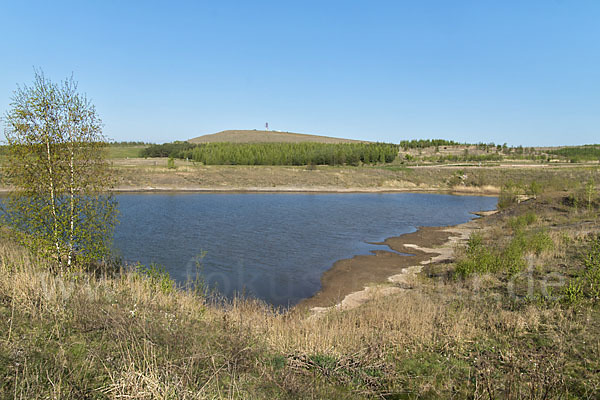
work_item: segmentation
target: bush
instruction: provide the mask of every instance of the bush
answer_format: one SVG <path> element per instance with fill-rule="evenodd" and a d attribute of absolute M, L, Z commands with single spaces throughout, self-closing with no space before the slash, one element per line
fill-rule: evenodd
<path fill-rule="evenodd" d="M 455 273 L 458 277 L 465 278 L 473 274 L 505 272 L 512 276 L 524 270 L 526 266 L 525 253 L 532 253 L 539 255 L 543 252 L 554 248 L 554 243 L 546 231 L 526 232 L 521 231 L 521 226 L 520 222 L 514 236 L 503 249 L 490 248 L 487 244 L 484 243 L 481 235 L 476 233 L 472 235 L 468 241 L 464 256 L 456 264 Z M 535 218 L 535 214 L 531 213 L 511 220 L 514 224 L 514 221 L 520 221 L 524 224 L 528 221 L 532 222 Z M 600 278 L 600 268 L 598 275 Z"/>
<path fill-rule="evenodd" d="M 527 242 L 526 249 L 538 255 L 546 251 L 554 250 L 554 243 L 552 239 L 546 231 L 538 231 L 529 236 Z"/>
<path fill-rule="evenodd" d="M 467 243 L 465 257 L 457 262 L 455 272 L 460 278 L 465 278 L 475 273 L 482 274 L 480 273 L 496 272 L 498 268 L 497 256 L 483 243 L 483 237 L 479 234 L 476 233 L 471 235 Z"/>
<path fill-rule="evenodd" d="M 167 168 L 170 169 L 176 169 L 175 162 L 174 158 L 170 157 L 169 158 L 167 164 Z"/>
<path fill-rule="evenodd" d="M 563 289 L 563 302 L 570 304 L 575 304 L 585 298 L 593 300 L 600 300 L 600 235 L 595 235 L 590 241 L 588 250 L 583 254 L 582 259 L 584 267 L 584 271 L 578 276 L 570 281 Z"/>
<path fill-rule="evenodd" d="M 571 280 L 564 288 L 563 291 L 563 302 L 570 304 L 576 304 L 583 299 L 584 295 L 583 290 L 583 284 L 580 278 Z"/>
<path fill-rule="evenodd" d="M 585 269 L 585 278 L 588 297 L 596 299 L 600 299 L 600 235 L 592 240 L 590 248 L 583 258 Z"/>
<path fill-rule="evenodd" d="M 164 294 L 170 294 L 175 290 L 176 286 L 174 281 L 170 277 L 169 273 L 165 270 L 164 266 L 152 263 L 148 266 L 138 264 L 135 268 L 136 275 L 145 281 L 148 288 L 154 291 L 158 291 Z"/>
<path fill-rule="evenodd" d="M 529 186 L 528 190 L 528 194 L 535 197 L 542 193 L 542 186 L 536 181 L 532 181 Z"/>
<path fill-rule="evenodd" d="M 532 212 L 529 212 L 523 215 L 509 219 L 508 225 L 510 226 L 513 231 L 517 231 L 536 222 L 537 218 L 536 214 Z"/>
<path fill-rule="evenodd" d="M 503 209 L 509 207 L 517 202 L 517 195 L 522 191 L 520 185 L 513 182 L 508 182 L 502 187 L 498 201 L 498 208 Z"/>
<path fill-rule="evenodd" d="M 525 268 L 526 264 L 524 256 L 526 242 L 523 234 L 519 232 L 511 241 L 501 254 L 500 258 L 501 270 L 506 271 L 512 276 L 520 272 Z"/>

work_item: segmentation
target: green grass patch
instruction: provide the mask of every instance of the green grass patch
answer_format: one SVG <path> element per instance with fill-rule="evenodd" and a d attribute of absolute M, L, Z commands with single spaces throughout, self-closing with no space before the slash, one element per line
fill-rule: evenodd
<path fill-rule="evenodd" d="M 525 215 L 516 219 L 511 219 L 510 223 L 519 227 L 505 246 L 485 242 L 482 236 L 478 233 L 472 234 L 467 243 L 464 255 L 456 262 L 455 274 L 462 279 L 474 274 L 496 273 L 501 272 L 513 276 L 524 270 L 527 264 L 525 256 L 529 254 L 539 255 L 554 248 L 554 243 L 548 233 L 544 230 L 537 230 L 523 231 L 520 226 L 525 226 L 526 222 L 534 218 L 530 215 Z"/>
<path fill-rule="evenodd" d="M 136 158 L 140 158 L 140 152 L 144 150 L 148 146 L 144 145 L 111 145 L 106 148 L 107 154 L 107 158 L 110 159 Z"/>

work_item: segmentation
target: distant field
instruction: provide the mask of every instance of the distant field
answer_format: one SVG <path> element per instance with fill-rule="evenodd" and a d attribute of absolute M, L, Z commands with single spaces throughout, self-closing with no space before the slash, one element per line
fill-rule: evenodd
<path fill-rule="evenodd" d="M 295 143 L 305 142 L 328 143 L 364 143 L 367 141 L 354 140 L 315 135 L 286 132 L 251 130 L 227 130 L 221 132 L 201 136 L 188 140 L 188 142 L 195 143 L 232 142 L 233 143 L 259 143 L 272 142 Z"/>

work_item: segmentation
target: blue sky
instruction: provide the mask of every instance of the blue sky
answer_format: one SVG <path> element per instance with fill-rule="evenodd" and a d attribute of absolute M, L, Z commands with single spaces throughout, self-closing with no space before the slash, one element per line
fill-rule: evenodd
<path fill-rule="evenodd" d="M 81 90 L 91 98 L 104 122 L 104 132 L 110 139 L 161 142 L 186 139 L 226 129 L 261 129 L 267 121 L 272 129 L 359 139 L 395 142 L 412 138 L 444 138 L 470 142 L 492 142 L 526 146 L 600 143 L 600 0 L 441 1 L 327 1 L 119 1 L 0 1 L 0 112 L 5 113 L 16 85 L 33 82 L 33 67 L 40 67 L 51 80 L 59 81 L 73 74 Z"/>

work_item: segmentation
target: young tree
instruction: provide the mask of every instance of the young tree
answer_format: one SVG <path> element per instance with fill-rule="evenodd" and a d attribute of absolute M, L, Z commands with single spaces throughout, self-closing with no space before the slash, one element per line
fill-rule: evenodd
<path fill-rule="evenodd" d="M 10 109 L 5 116 L 5 136 L 9 150 L 3 170 L 7 180 L 13 189 L 5 206 L 5 216 L 8 223 L 14 227 L 27 246 L 56 260 L 60 268 L 72 266 L 75 261 L 87 262 L 104 258 L 109 252 L 110 241 L 116 220 L 116 202 L 111 194 L 107 192 L 113 182 L 104 154 L 106 141 L 102 134 L 102 125 L 94 107 L 84 95 L 77 93 L 77 85 L 71 77 L 60 84 L 53 83 L 40 72 L 36 72 L 33 86 L 19 87 L 14 93 Z"/>

